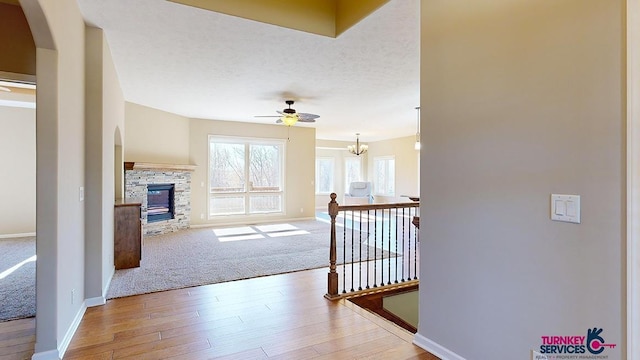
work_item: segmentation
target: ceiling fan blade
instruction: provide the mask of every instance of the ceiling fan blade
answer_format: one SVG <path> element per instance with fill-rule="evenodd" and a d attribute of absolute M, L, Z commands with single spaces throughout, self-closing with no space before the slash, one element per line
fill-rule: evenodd
<path fill-rule="evenodd" d="M 298 115 L 300 119 L 300 121 L 308 121 L 308 122 L 312 120 L 314 121 L 316 119 L 320 117 L 319 115 L 306 113 L 298 113 Z"/>
<path fill-rule="evenodd" d="M 271 117 L 280 118 L 275 121 L 279 124 L 283 122 L 283 118 L 287 117 L 287 124 L 290 125 L 294 124 L 297 121 L 305 123 L 313 123 L 316 119 L 320 117 L 319 115 L 307 113 L 299 113 L 295 111 L 296 110 L 290 107 L 294 104 L 293 100 L 287 100 L 286 103 L 288 107 L 281 111 L 275 111 L 280 115 L 259 115 L 254 117 Z M 296 117 L 295 121 L 291 121 L 290 117 L 295 117 Z"/>

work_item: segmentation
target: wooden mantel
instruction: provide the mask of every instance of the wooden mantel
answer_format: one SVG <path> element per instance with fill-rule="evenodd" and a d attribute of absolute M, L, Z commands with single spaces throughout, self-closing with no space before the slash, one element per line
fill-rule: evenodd
<path fill-rule="evenodd" d="M 185 171 L 194 171 L 197 167 L 197 165 L 181 164 L 172 164 L 156 163 L 134 162 L 125 162 L 124 165 L 125 170 L 162 170 Z"/>

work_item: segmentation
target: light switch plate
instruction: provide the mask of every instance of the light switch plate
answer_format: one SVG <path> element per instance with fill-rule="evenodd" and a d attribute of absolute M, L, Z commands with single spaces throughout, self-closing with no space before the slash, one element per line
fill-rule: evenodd
<path fill-rule="evenodd" d="M 575 223 L 581 223 L 580 210 L 580 195 L 551 194 L 551 220 L 557 221 Z"/>

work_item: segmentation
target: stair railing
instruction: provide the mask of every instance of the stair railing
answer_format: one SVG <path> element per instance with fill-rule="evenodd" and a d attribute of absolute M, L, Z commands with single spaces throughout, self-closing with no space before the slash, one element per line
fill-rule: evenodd
<path fill-rule="evenodd" d="M 339 205 L 336 201 L 337 194 L 331 193 L 328 208 L 331 230 L 329 259 L 328 290 L 325 297 L 333 300 L 369 292 L 383 291 L 388 288 L 395 288 L 414 285 L 418 282 L 419 254 L 419 233 L 415 220 L 418 219 L 419 202 L 369 204 L 357 205 Z"/>

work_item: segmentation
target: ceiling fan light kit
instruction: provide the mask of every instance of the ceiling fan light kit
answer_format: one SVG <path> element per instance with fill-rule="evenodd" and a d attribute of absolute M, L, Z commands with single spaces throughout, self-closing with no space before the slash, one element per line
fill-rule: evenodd
<path fill-rule="evenodd" d="M 284 125 L 288 126 L 292 126 L 296 124 L 297 123 L 299 119 L 298 115 L 294 113 L 295 114 L 286 114 L 280 118 L 280 119 Z"/>
<path fill-rule="evenodd" d="M 368 145 L 364 144 L 360 144 L 359 139 L 359 133 L 356 133 L 356 144 L 354 145 L 349 145 L 347 146 L 347 150 L 351 153 L 358 156 L 367 152 L 368 148 Z"/>

